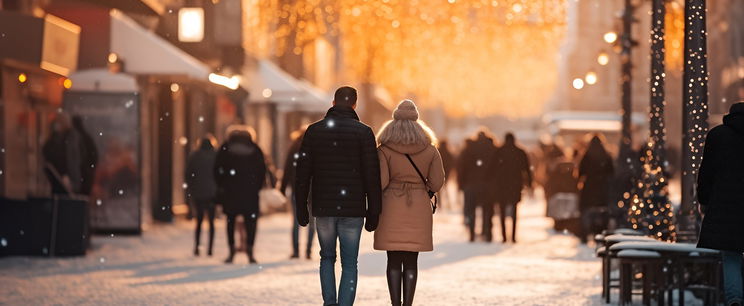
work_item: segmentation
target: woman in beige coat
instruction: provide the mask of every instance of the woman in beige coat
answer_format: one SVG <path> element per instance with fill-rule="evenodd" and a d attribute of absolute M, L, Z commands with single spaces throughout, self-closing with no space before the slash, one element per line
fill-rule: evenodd
<path fill-rule="evenodd" d="M 444 172 L 441 158 L 435 146 L 436 137 L 423 121 L 418 120 L 419 115 L 415 104 L 409 100 L 403 100 L 394 111 L 392 120 L 385 123 L 378 135 L 380 164 L 383 195 L 382 209 L 377 230 L 374 235 L 374 249 L 387 251 L 388 260 L 387 267 L 387 281 L 393 305 L 401 305 L 401 280 L 403 284 L 403 305 L 412 305 L 417 277 L 417 260 L 418 252 L 432 251 L 432 209 L 426 189 L 438 192 L 444 183 Z M 410 157 L 427 181 L 425 185 L 406 155 Z"/>

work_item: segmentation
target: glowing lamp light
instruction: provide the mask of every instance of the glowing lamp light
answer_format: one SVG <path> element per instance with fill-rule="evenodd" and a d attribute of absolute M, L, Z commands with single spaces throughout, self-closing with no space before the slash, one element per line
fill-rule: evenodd
<path fill-rule="evenodd" d="M 522 4 L 518 3 L 516 3 L 512 6 L 512 10 L 516 13 L 520 13 L 523 9 L 523 8 Z"/>
<path fill-rule="evenodd" d="M 616 33 L 611 31 L 612 32 L 609 32 L 605 33 L 603 37 L 605 42 L 610 43 L 608 44 L 614 43 L 617 39 L 617 35 Z"/>
<path fill-rule="evenodd" d="M 63 87 L 66 89 L 70 89 L 72 86 L 72 81 L 70 79 L 66 78 L 67 79 L 64 79 L 63 83 Z"/>
<path fill-rule="evenodd" d="M 235 76 L 229 77 L 213 73 L 210 73 L 208 77 L 209 81 L 215 84 L 220 85 L 221 85 L 230 89 L 234 90 L 238 88 L 240 83 L 240 78 L 239 76 Z"/>
<path fill-rule="evenodd" d="M 591 71 L 589 72 L 587 72 L 584 79 L 586 83 L 586 84 L 591 85 L 596 84 L 597 80 L 597 75 L 595 72 Z"/>
<path fill-rule="evenodd" d="M 201 8 L 182 8 L 179 10 L 178 35 L 179 41 L 184 42 L 199 42 L 203 40 L 204 36 L 204 10 Z"/>
<path fill-rule="evenodd" d="M 573 88 L 577 89 L 578 90 L 582 89 L 584 86 L 584 81 L 580 78 L 575 78 L 572 83 Z"/>
<path fill-rule="evenodd" d="M 271 89 L 269 88 L 265 88 L 262 92 L 262 96 L 267 99 L 271 97 L 273 93 Z"/>
<path fill-rule="evenodd" d="M 18 81 L 21 83 L 25 83 L 27 80 L 27 75 L 24 73 L 20 73 L 18 76 Z"/>
<path fill-rule="evenodd" d="M 598 55 L 597 60 L 598 64 L 603 65 L 601 66 L 607 65 L 609 61 L 609 57 L 607 53 L 603 52 L 602 52 Z"/>
<path fill-rule="evenodd" d="M 178 92 L 180 88 L 180 86 L 176 83 L 172 83 L 170 87 L 170 90 L 174 93 Z"/>
<path fill-rule="evenodd" d="M 118 56 L 117 54 L 112 52 L 108 56 L 108 62 L 112 64 L 117 62 L 118 60 Z"/>

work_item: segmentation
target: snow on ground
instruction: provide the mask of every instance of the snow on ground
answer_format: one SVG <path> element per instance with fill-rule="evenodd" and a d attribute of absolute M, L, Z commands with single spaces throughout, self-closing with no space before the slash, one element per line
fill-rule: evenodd
<path fill-rule="evenodd" d="M 321 305 L 317 245 L 313 251 L 313 260 L 290 260 L 290 214 L 280 214 L 260 218 L 256 252 L 259 265 L 247 265 L 245 254 L 238 254 L 234 265 L 222 264 L 227 252 L 224 234 L 224 220 L 218 220 L 214 257 L 195 257 L 191 254 L 193 245 L 192 224 L 183 220 L 171 225 L 150 225 L 141 236 L 95 236 L 93 249 L 87 256 L 78 258 L 54 258 L 20 257 L 0 258 L 0 305 L 33 305 L 52 304 L 99 305 L 103 304 L 128 305 L 240 304 L 245 305 Z M 435 251 L 421 254 L 419 258 L 419 278 L 415 301 L 416 305 L 600 305 L 600 261 L 593 257 L 592 249 L 579 245 L 576 238 L 551 231 L 551 221 L 543 217 L 545 209 L 542 201 L 531 200 L 520 204 L 517 244 L 486 243 L 482 242 L 468 243 L 459 209 L 445 210 L 435 215 Z M 359 257 L 359 282 L 356 305 L 390 305 L 385 276 L 386 253 L 372 250 L 372 234 L 364 232 Z M 494 236 L 499 237 L 497 225 Z M 337 274 L 341 266 L 337 262 Z"/>

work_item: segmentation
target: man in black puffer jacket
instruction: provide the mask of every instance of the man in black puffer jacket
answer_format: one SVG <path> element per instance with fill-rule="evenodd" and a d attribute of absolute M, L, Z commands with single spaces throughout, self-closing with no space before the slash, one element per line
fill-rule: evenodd
<path fill-rule="evenodd" d="M 707 135 L 704 150 L 704 155 L 698 175 L 697 193 L 704 215 L 698 245 L 700 247 L 716 249 L 721 250 L 723 261 L 724 289 L 726 300 L 726 305 L 742 305 L 743 292 L 742 273 L 742 255 L 744 248 L 744 103 L 737 103 L 731 106 L 730 113 L 724 117 L 724 124 L 711 129 Z"/>
<path fill-rule="evenodd" d="M 324 305 L 353 305 L 357 281 L 357 259 L 362 227 L 366 216 L 366 230 L 371 232 L 376 229 L 381 208 L 381 187 L 379 163 L 374 133 L 371 128 L 360 122 L 355 110 L 357 97 L 356 89 L 344 86 L 336 91 L 333 104 L 324 119 L 309 126 L 301 144 L 296 172 L 296 214 L 298 223 L 304 227 L 309 223 L 308 204 L 308 196 L 312 193 L 312 213 L 315 218 L 320 248 L 321 261 L 320 266 L 321 287 Z M 336 240 L 340 241 L 341 251 L 342 274 L 337 297 L 334 268 L 336 256 Z"/>

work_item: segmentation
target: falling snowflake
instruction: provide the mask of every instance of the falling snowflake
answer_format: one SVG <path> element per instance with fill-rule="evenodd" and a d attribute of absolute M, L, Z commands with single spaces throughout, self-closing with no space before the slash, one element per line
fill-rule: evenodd
<path fill-rule="evenodd" d="M 346 189 L 341 189 L 340 194 L 343 196 L 345 196 L 347 193 Z"/>
<path fill-rule="evenodd" d="M 327 125 L 329 128 L 333 128 L 335 125 L 335 121 L 331 119 L 331 121 L 330 119 L 327 123 Z"/>
<path fill-rule="evenodd" d="M 203 116 L 199 116 L 198 119 L 199 122 L 204 122 L 204 117 Z"/>
<path fill-rule="evenodd" d="M 236 170 L 234 169 L 230 169 L 229 173 L 230 173 L 231 176 L 235 176 L 236 174 Z"/>
<path fill-rule="evenodd" d="M 187 189 L 188 188 L 188 184 L 187 183 L 183 183 L 182 186 L 183 189 Z"/>
<path fill-rule="evenodd" d="M 119 189 L 118 192 L 119 195 L 123 195 L 124 193 L 125 192 L 121 189 Z"/>
<path fill-rule="evenodd" d="M 1 238 L 3 239 L 0 239 L 0 246 L 5 247 L 7 247 L 8 243 L 6 239 L 5 238 Z"/>
<path fill-rule="evenodd" d="M 99 132 L 99 136 L 103 136 L 103 133 L 101 132 Z"/>
<path fill-rule="evenodd" d="M 251 213 L 251 218 L 254 219 L 256 219 L 256 215 L 254 212 L 252 215 Z"/>
<path fill-rule="evenodd" d="M 483 161 L 480 159 L 479 158 L 476 162 L 476 165 L 479 167 L 483 165 Z"/>
<path fill-rule="evenodd" d="M 100 257 L 99 260 L 100 263 L 105 263 L 105 261 L 106 261 L 104 257 Z"/>
<path fill-rule="evenodd" d="M 299 155 L 300 154 L 296 153 L 293 155 L 294 159 L 299 159 Z"/>
<path fill-rule="evenodd" d="M 134 102 L 133 100 L 129 100 L 125 103 L 125 107 L 127 108 L 131 108 L 133 106 Z"/>
<path fill-rule="evenodd" d="M 96 201 L 96 205 L 99 206 L 103 205 L 102 204 L 102 200 L 101 199 L 97 199 Z"/>

